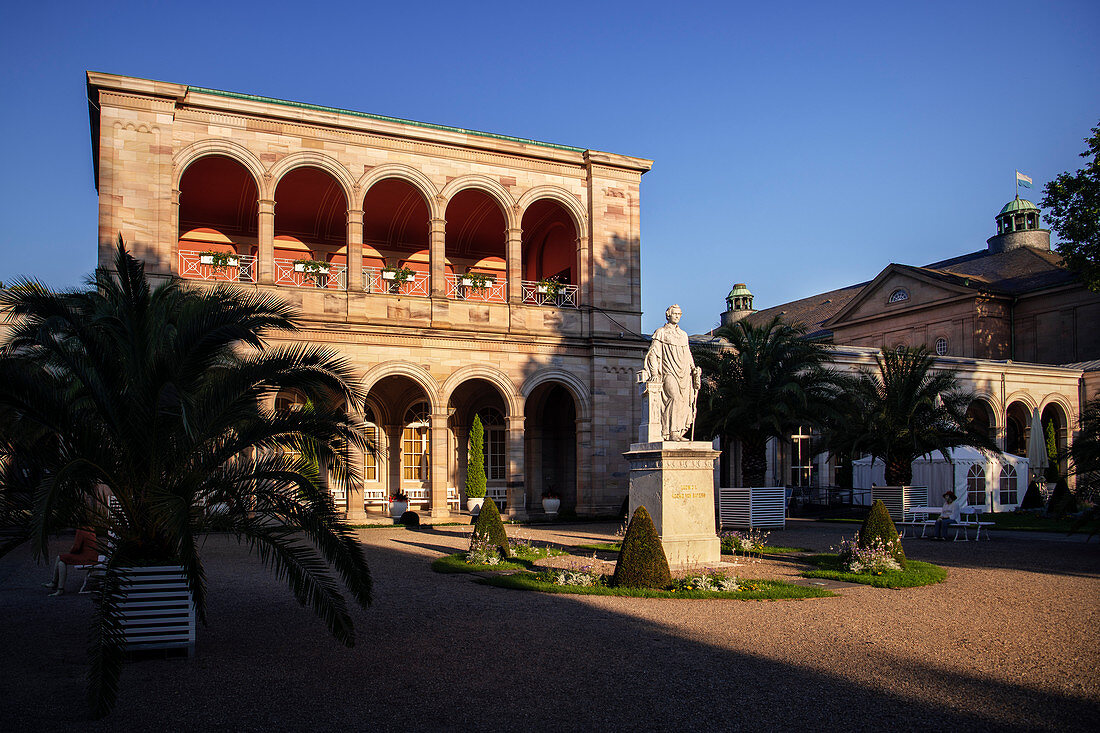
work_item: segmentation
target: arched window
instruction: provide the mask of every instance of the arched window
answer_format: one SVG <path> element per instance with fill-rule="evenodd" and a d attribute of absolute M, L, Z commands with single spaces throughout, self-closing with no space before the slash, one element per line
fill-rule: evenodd
<path fill-rule="evenodd" d="M 430 454 L 430 428 L 428 404 L 424 402 L 419 402 L 410 407 L 405 414 L 402 442 L 402 480 L 425 482 L 429 480 Z"/>
<path fill-rule="evenodd" d="M 366 406 L 364 410 L 365 434 L 370 444 L 374 447 L 373 451 L 369 449 L 365 451 L 365 461 L 363 477 L 366 482 L 378 482 L 377 451 L 382 450 L 378 440 L 379 433 L 374 412 L 370 406 Z"/>
<path fill-rule="evenodd" d="M 901 302 L 909 300 L 909 293 L 904 288 L 900 288 L 893 291 L 889 297 L 888 302 L 893 303 Z"/>
<path fill-rule="evenodd" d="M 480 418 L 484 428 L 484 455 L 486 478 L 490 480 L 503 480 L 505 476 L 505 424 L 503 416 L 499 410 L 490 407 L 481 410 L 477 413 Z"/>
<path fill-rule="evenodd" d="M 987 506 L 986 489 L 985 466 L 981 464 L 975 464 L 968 469 L 967 478 L 967 503 L 972 506 L 983 507 Z"/>
<path fill-rule="evenodd" d="M 1001 468 L 999 480 L 999 502 L 1002 506 L 1007 505 L 1016 505 L 1018 502 L 1018 484 L 1017 473 L 1014 467 L 1006 464 Z"/>

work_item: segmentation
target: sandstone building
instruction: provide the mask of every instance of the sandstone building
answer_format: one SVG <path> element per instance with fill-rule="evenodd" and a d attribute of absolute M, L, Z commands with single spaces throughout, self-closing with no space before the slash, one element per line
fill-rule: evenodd
<path fill-rule="evenodd" d="M 1050 231 L 1041 227 L 1041 212 L 1033 203 L 1017 198 L 1005 205 L 995 218 L 997 233 L 988 239 L 984 249 L 921 267 L 890 263 L 874 279 L 761 310 L 753 309 L 753 294 L 743 282 L 733 286 L 720 322 L 762 324 L 776 317 L 806 325 L 810 337 L 834 345 L 834 365 L 849 370 L 874 367 L 873 355 L 880 349 L 925 345 L 936 355 L 936 367 L 956 369 L 963 384 L 978 394 L 970 416 L 1007 453 L 1025 456 L 1034 413 L 1038 409 L 1042 424 L 1053 423 L 1062 456 L 1066 454 L 1084 402 L 1100 390 L 1100 295 L 1089 291 L 1074 274 L 1061 265 L 1061 257 L 1050 249 Z M 780 485 L 827 485 L 835 482 L 835 468 L 826 456 L 813 453 L 811 431 L 806 430 L 772 446 L 771 480 Z"/>
<path fill-rule="evenodd" d="M 388 496 L 404 490 L 415 507 L 442 518 L 461 506 L 469 428 L 476 413 L 485 424 L 488 489 L 516 517 L 535 510 L 545 489 L 561 494 L 563 508 L 587 514 L 616 512 L 628 489 L 624 458 L 640 410 L 632 379 L 646 346 L 640 332 L 639 186 L 649 160 L 493 134 L 184 85 L 90 72 L 87 76 L 95 178 L 99 197 L 99 262 L 108 266 L 119 233 L 152 276 L 175 276 L 274 293 L 300 307 L 304 341 L 331 346 L 348 357 L 359 372 L 367 398 L 363 410 L 380 450 L 362 458 L 363 481 L 340 498 L 352 520 L 383 509 Z"/>

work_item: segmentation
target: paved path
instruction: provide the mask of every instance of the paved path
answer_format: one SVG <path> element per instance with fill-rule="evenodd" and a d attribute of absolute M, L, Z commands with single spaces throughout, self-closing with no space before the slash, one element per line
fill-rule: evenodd
<path fill-rule="evenodd" d="M 376 603 L 353 613 L 359 639 L 354 649 L 339 647 L 271 574 L 224 536 L 209 537 L 204 550 L 210 590 L 209 627 L 200 627 L 196 658 L 143 661 L 126 666 L 118 709 L 105 723 L 88 724 L 84 716 L 88 596 L 48 599 L 39 584 L 46 574 L 23 548 L 0 560 L 0 730 L 413 730 L 681 730 L 826 728 L 852 730 L 1095 730 L 1100 718 L 1100 543 L 1063 542 L 1030 534 L 980 543 L 904 542 L 909 556 L 948 566 L 949 579 L 938 586 L 896 591 L 859 587 L 836 598 L 777 602 L 660 600 L 544 595 L 483 587 L 462 576 L 433 574 L 431 559 L 464 548 L 469 527 L 360 530 L 376 581 Z M 789 529 L 772 534 L 771 543 L 828 550 L 855 526 L 794 521 Z M 534 540 L 573 545 L 613 539 L 615 525 L 577 525 L 510 529 Z"/>

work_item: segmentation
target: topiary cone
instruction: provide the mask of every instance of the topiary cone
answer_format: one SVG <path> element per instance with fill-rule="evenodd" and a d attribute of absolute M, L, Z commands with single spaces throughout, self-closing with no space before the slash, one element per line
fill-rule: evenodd
<path fill-rule="evenodd" d="M 497 546 L 504 557 L 508 557 L 510 553 L 509 542 L 499 511 L 494 501 L 487 497 L 477 517 L 471 539 L 471 545 L 480 540 L 485 540 L 488 544 Z"/>
<path fill-rule="evenodd" d="M 887 544 L 893 543 L 895 549 L 891 554 L 903 568 L 908 564 L 898 536 L 896 527 L 884 503 L 880 500 L 875 500 L 869 512 L 860 529 L 857 542 L 859 547 L 865 548 L 870 546 L 875 538 L 880 538 Z"/>
<path fill-rule="evenodd" d="M 650 515 L 644 506 L 639 506 L 633 515 L 622 543 L 612 582 L 613 586 L 662 589 L 670 585 L 672 581 L 668 562 L 659 536 Z"/>

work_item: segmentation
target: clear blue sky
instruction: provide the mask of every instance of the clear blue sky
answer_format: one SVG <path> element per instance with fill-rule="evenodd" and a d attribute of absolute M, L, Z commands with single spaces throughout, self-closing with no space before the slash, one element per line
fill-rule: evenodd
<path fill-rule="evenodd" d="M 1029 198 L 1041 199 L 1041 186 L 1060 171 L 1080 168 L 1083 140 L 1100 118 L 1100 2 L 644 3 L 232 3 L 5 3 L 0 15 L 0 151 L 0 281 L 27 274 L 57 287 L 76 284 L 95 266 L 97 205 L 92 176 L 84 71 L 88 69 L 308 102 L 520 136 L 655 159 L 641 186 L 644 329 L 656 329 L 668 302 L 680 302 L 689 332 L 712 328 L 733 282 L 747 281 L 760 308 L 871 278 L 889 262 L 922 264 L 984 247 L 998 209 L 1011 198 L 1016 167 L 1036 179 Z"/>

